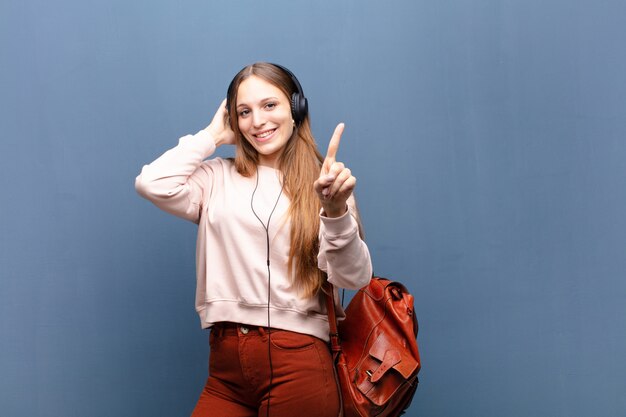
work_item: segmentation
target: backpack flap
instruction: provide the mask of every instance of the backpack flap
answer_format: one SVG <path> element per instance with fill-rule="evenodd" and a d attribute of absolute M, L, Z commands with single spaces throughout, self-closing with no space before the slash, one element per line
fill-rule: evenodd
<path fill-rule="evenodd" d="M 377 339 L 370 349 L 369 354 L 381 362 L 381 366 L 373 372 L 372 382 L 375 383 L 391 368 L 399 372 L 405 379 L 409 379 L 416 371 L 420 363 L 415 360 L 407 349 L 385 339 L 384 334 L 381 334 Z"/>
<path fill-rule="evenodd" d="M 395 349 L 389 349 L 391 350 L 386 350 L 381 361 L 383 362 L 380 365 L 371 375 L 370 380 L 373 383 L 377 383 L 384 374 L 390 369 L 401 362 L 401 355 L 399 351 Z"/>
<path fill-rule="evenodd" d="M 370 349 L 369 353 L 355 376 L 355 382 L 358 388 L 370 401 L 379 406 L 383 406 L 400 390 L 407 390 L 413 383 L 418 367 L 418 363 L 410 354 L 405 347 L 385 338 L 385 334 L 380 334 Z"/>

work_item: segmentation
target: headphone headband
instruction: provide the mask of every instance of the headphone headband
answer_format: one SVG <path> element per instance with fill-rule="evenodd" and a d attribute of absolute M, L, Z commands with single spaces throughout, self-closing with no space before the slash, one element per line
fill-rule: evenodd
<path fill-rule="evenodd" d="M 291 96 L 291 110 L 292 116 L 297 126 L 299 126 L 308 113 L 308 100 L 304 95 L 302 87 L 299 81 L 291 71 L 285 67 L 279 64 L 269 63 L 271 65 L 281 70 L 290 77 L 296 88 L 296 91 Z M 235 79 L 233 79 L 229 85 L 227 92 L 227 111 L 230 111 L 230 105 L 229 100 L 232 93 Z"/>
<path fill-rule="evenodd" d="M 280 69 L 286 73 L 291 79 L 295 85 L 297 90 L 296 92 L 303 97 L 304 97 L 304 93 L 301 85 L 299 81 L 293 73 L 287 68 L 279 64 L 271 63 L 270 64 Z"/>

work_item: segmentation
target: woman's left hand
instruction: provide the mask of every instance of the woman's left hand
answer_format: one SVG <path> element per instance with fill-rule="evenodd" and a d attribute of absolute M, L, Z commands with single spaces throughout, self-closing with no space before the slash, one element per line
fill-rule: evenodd
<path fill-rule="evenodd" d="M 341 122 L 337 126 L 330 141 L 325 159 L 322 166 L 319 178 L 314 182 L 314 188 L 320 200 L 326 216 L 329 217 L 339 217 L 347 211 L 347 200 L 354 190 L 356 183 L 356 179 L 351 173 L 350 169 L 346 168 L 343 163 L 336 161 L 336 156 L 341 138 L 345 125 Z"/>

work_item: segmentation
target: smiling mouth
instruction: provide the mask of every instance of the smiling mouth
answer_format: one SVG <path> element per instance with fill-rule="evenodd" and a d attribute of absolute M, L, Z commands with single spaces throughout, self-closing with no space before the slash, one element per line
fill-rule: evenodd
<path fill-rule="evenodd" d="M 253 135 L 257 140 L 262 141 L 266 140 L 277 130 L 275 129 L 271 129 Z"/>

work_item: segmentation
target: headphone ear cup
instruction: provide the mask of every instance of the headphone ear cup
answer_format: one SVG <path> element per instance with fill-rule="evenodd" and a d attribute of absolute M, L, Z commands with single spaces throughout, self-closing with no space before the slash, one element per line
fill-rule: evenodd
<path fill-rule="evenodd" d="M 298 93 L 293 93 L 291 99 L 291 109 L 293 118 L 297 125 L 299 125 L 303 121 L 306 116 L 308 112 L 308 102 L 306 98 Z"/>

